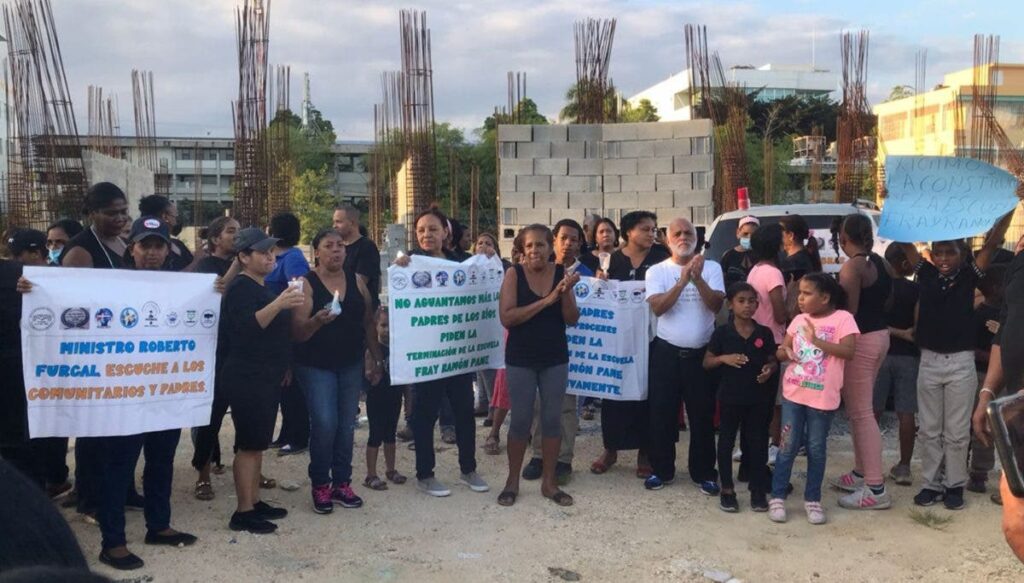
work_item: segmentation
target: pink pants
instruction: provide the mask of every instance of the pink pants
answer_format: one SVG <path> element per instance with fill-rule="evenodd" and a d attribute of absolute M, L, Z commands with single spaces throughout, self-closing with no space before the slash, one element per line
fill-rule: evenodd
<path fill-rule="evenodd" d="M 882 464 L 882 441 L 880 431 L 873 410 L 873 393 L 875 381 L 890 344 L 890 337 L 887 329 L 859 335 L 857 339 L 855 357 L 845 365 L 844 382 L 841 394 L 845 409 L 851 425 L 855 457 L 854 470 L 865 477 L 865 482 L 870 485 L 879 485 L 884 483 Z"/>

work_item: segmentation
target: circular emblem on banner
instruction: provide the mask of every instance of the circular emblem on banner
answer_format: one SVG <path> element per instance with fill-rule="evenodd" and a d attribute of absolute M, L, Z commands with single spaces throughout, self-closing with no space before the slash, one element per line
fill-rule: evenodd
<path fill-rule="evenodd" d="M 90 313 L 86 308 L 68 308 L 63 311 L 61 315 L 61 321 L 63 329 L 89 329 Z"/>
<path fill-rule="evenodd" d="M 201 323 L 203 327 L 208 328 L 212 328 L 217 322 L 217 316 L 213 310 L 205 310 L 202 314 Z"/>
<path fill-rule="evenodd" d="M 113 319 L 113 314 L 111 310 L 107 308 L 102 308 L 97 310 L 94 317 L 98 327 L 104 329 L 109 328 L 110 324 Z"/>
<path fill-rule="evenodd" d="M 460 269 L 455 271 L 452 276 L 452 280 L 455 285 L 460 287 L 464 285 L 466 282 L 467 277 L 465 271 Z"/>
<path fill-rule="evenodd" d="M 161 310 L 159 306 L 156 302 L 151 301 L 145 303 L 142 308 L 142 317 L 146 327 L 157 327 L 158 325 Z"/>
<path fill-rule="evenodd" d="M 438 287 L 446 287 L 448 282 L 449 276 L 448 272 L 444 271 L 438 271 L 435 276 L 435 280 Z"/>
<path fill-rule="evenodd" d="M 633 303 L 642 303 L 644 300 L 645 290 L 641 289 L 637 289 L 632 291 L 632 299 Z"/>
<path fill-rule="evenodd" d="M 29 317 L 29 324 L 34 330 L 41 331 L 49 329 L 52 327 L 55 321 L 55 315 L 53 311 L 47 308 L 37 308 L 32 311 Z"/>
<path fill-rule="evenodd" d="M 119 319 L 122 326 L 127 329 L 133 328 L 138 324 L 139 318 L 138 312 L 134 309 L 129 307 L 130 308 L 125 308 L 121 311 Z"/>
<path fill-rule="evenodd" d="M 426 271 L 417 271 L 412 276 L 412 281 L 414 288 L 428 288 L 432 287 L 432 278 L 430 272 Z"/>
<path fill-rule="evenodd" d="M 169 311 L 165 316 L 165 323 L 170 327 L 176 327 L 179 323 L 179 317 L 176 311 Z"/>
<path fill-rule="evenodd" d="M 198 314 L 197 310 L 186 310 L 184 322 L 186 327 L 194 327 L 198 322 Z"/>
<path fill-rule="evenodd" d="M 402 290 L 406 288 L 408 284 L 408 278 L 403 274 L 399 273 L 392 276 L 391 279 L 391 285 L 394 289 L 398 290 Z"/>
<path fill-rule="evenodd" d="M 574 293 L 578 299 L 585 299 L 590 293 L 590 286 L 583 282 L 578 282 L 574 287 Z"/>

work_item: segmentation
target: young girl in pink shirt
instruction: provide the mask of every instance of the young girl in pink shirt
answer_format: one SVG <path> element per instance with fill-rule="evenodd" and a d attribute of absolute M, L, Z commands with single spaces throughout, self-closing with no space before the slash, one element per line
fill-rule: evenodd
<path fill-rule="evenodd" d="M 808 463 L 804 496 L 807 519 L 812 524 L 825 524 L 826 517 L 820 502 L 826 463 L 826 446 L 833 413 L 839 406 L 845 363 L 853 358 L 859 333 L 853 315 L 842 309 L 845 305 L 845 293 L 832 276 L 814 272 L 800 279 L 798 302 L 801 312 L 791 323 L 777 355 L 780 361 L 789 361 L 783 379 L 782 422 L 782 437 L 772 482 L 772 498 L 769 503 L 769 518 L 775 522 L 786 522 L 785 499 L 794 461 L 805 432 Z"/>

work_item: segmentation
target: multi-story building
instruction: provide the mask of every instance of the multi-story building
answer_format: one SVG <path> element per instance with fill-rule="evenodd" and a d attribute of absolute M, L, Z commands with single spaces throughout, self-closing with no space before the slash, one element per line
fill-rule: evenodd
<path fill-rule="evenodd" d="M 158 170 L 170 183 L 170 197 L 178 202 L 188 201 L 189 206 L 195 198 L 198 186 L 204 206 L 203 214 L 207 216 L 221 214 L 232 202 L 232 186 L 235 170 L 233 138 L 192 137 L 158 137 L 156 141 Z M 335 143 L 331 148 L 332 158 L 329 170 L 332 194 L 341 202 L 358 203 L 368 198 L 369 172 L 367 158 L 373 142 L 347 141 Z M 134 137 L 122 137 L 117 141 L 122 150 L 122 157 L 129 160 L 138 160 L 142 158 L 137 151 L 138 146 Z"/>
<path fill-rule="evenodd" d="M 726 83 L 744 87 L 749 94 L 756 93 L 756 100 L 767 101 L 795 95 L 818 97 L 826 96 L 838 89 L 838 78 L 829 71 L 809 65 L 785 65 L 767 64 L 756 68 L 752 66 L 734 66 L 725 71 Z M 656 108 L 661 121 L 679 121 L 692 119 L 690 104 L 691 93 L 699 88 L 690 87 L 690 71 L 687 69 L 630 97 L 627 102 L 635 108 L 641 100 L 648 99 Z"/>

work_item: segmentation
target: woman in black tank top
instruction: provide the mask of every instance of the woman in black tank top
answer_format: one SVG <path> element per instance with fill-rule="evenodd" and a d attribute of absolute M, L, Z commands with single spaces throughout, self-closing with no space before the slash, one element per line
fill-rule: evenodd
<path fill-rule="evenodd" d="M 293 351 L 295 373 L 304 392 L 310 416 L 310 453 L 309 476 L 311 480 L 314 512 L 329 514 L 335 502 L 346 508 L 360 507 L 363 501 L 351 489 L 354 424 L 364 377 L 364 353 L 370 352 L 370 376 L 380 376 L 382 360 L 371 309 L 372 304 L 368 289 L 354 274 L 343 270 L 346 248 L 340 234 L 330 228 L 321 232 L 312 240 L 316 267 L 304 276 L 304 303 L 295 312 L 292 324 L 296 344 Z"/>
<path fill-rule="evenodd" d="M 873 244 L 873 225 L 870 217 L 857 213 L 846 216 L 833 238 L 849 258 L 843 265 L 839 274 L 839 281 L 848 296 L 846 309 L 854 314 L 860 333 L 854 358 L 846 364 L 842 397 L 851 425 L 855 456 L 853 470 L 832 480 L 833 486 L 852 493 L 839 499 L 840 506 L 852 509 L 878 509 L 891 507 L 891 498 L 885 490 L 882 463 L 882 441 L 877 421 L 874 415 L 873 396 L 875 382 L 889 347 L 890 340 L 883 310 L 892 293 L 892 278 L 884 261 L 871 251 Z"/>
<path fill-rule="evenodd" d="M 127 246 L 121 235 L 129 223 L 127 199 L 123 191 L 112 183 L 102 182 L 91 187 L 86 196 L 86 206 L 91 224 L 89 228 L 72 238 L 65 247 L 59 259 L 61 265 L 67 267 L 118 269 L 123 267 L 123 259 Z"/>
<path fill-rule="evenodd" d="M 542 225 L 532 225 L 522 230 L 519 235 L 524 253 L 523 262 L 514 266 L 503 283 L 499 307 L 501 322 L 509 331 L 506 347 L 506 367 L 512 416 L 508 436 L 509 472 L 505 487 L 498 498 L 499 504 L 506 506 L 514 504 L 519 491 L 519 478 L 534 416 L 534 402 L 539 393 L 542 442 L 542 494 L 562 506 L 573 505 L 573 498 L 559 489 L 556 480 L 556 465 L 561 443 L 561 410 L 567 384 L 569 355 L 565 326 L 576 324 L 579 318 L 573 288 L 580 275 L 573 273 L 566 275 L 562 266 L 550 262 L 553 237 L 551 230 Z"/>

